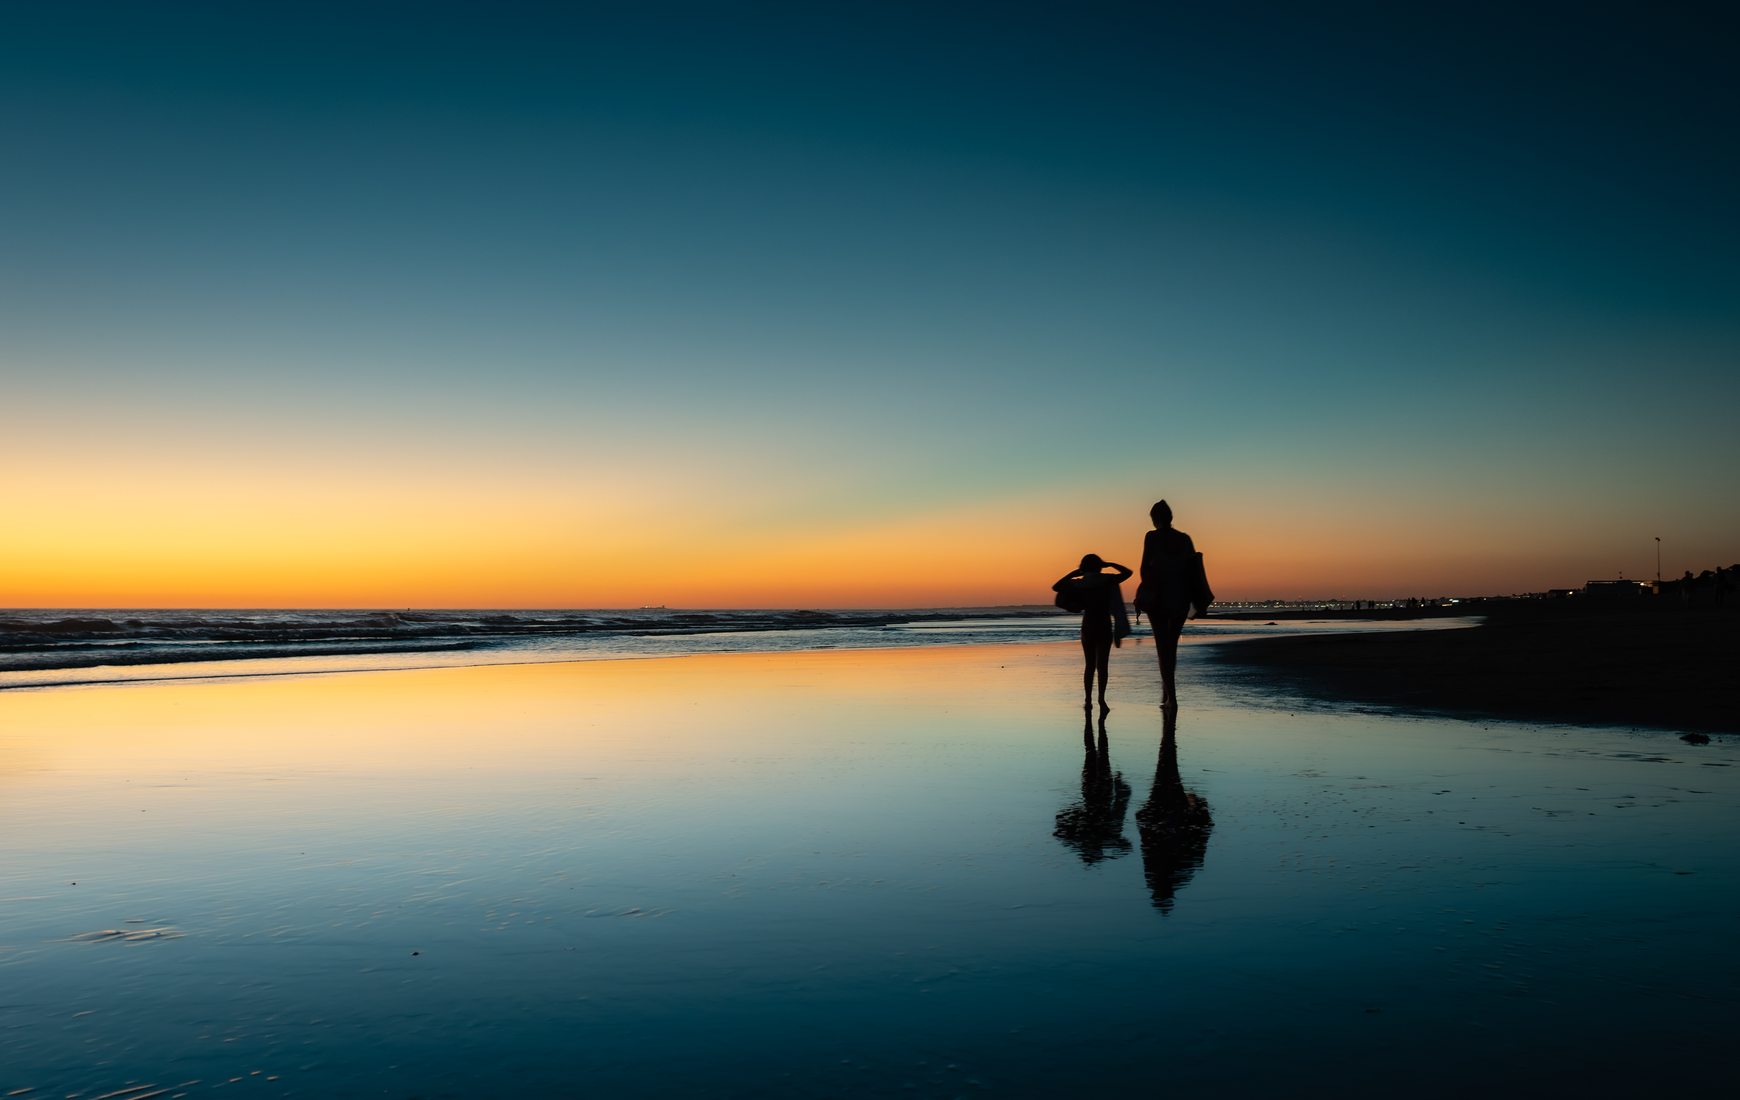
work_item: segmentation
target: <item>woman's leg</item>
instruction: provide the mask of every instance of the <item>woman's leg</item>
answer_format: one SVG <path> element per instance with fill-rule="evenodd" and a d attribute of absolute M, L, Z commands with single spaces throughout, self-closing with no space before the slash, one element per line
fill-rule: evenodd
<path fill-rule="evenodd" d="M 1177 706 L 1175 683 L 1178 641 L 1188 612 L 1151 617 L 1163 686 L 1162 706 Z"/>

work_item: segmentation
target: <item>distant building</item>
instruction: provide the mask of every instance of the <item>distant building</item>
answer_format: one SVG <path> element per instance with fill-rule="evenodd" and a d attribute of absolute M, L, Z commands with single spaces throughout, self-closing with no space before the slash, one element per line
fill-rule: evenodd
<path fill-rule="evenodd" d="M 1648 583 L 1624 579 L 1616 580 L 1589 580 L 1583 588 L 1584 595 L 1592 599 L 1615 600 L 1624 600 L 1635 599 L 1652 592 L 1652 585 Z"/>

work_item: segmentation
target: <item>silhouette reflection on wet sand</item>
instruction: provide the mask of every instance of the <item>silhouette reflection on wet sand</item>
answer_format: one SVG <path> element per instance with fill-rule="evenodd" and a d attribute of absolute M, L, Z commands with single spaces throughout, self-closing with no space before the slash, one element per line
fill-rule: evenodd
<path fill-rule="evenodd" d="M 1206 799 L 1184 786 L 1178 769 L 1176 736 L 1177 724 L 1176 709 L 1163 711 L 1163 730 L 1158 764 L 1148 800 L 1135 814 L 1140 840 L 1145 874 L 1153 905 L 1164 914 L 1171 912 L 1177 892 L 1186 886 L 1204 860 L 1213 821 Z"/>
<path fill-rule="evenodd" d="M 1094 722 L 1091 716 L 1085 719 L 1083 732 L 1084 756 L 1081 779 L 1081 798 L 1058 812 L 1053 835 L 1076 853 L 1088 865 L 1125 855 L 1133 845 L 1123 834 L 1124 820 L 1133 791 L 1120 772 L 1111 771 L 1104 713 L 1098 719 L 1098 735 L 1096 743 Z"/>

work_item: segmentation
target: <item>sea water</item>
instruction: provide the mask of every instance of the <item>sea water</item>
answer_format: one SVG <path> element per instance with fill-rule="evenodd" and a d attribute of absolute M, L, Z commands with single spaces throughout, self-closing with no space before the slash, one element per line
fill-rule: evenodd
<path fill-rule="evenodd" d="M 679 610 L 437 610 L 375 611 L 59 609 L 0 610 L 0 689 L 64 684 L 244 676 L 725 653 L 1047 642 L 1076 638 L 1079 619 L 1044 608 L 1001 608 L 811 611 Z M 1453 628 L 1474 624 L 1475 618 L 1387 621 L 1327 620 L 1263 621 L 1211 618 L 1187 623 L 1183 641 L 1186 645 L 1279 634 Z M 1138 622 L 1136 638 L 1147 637 L 1147 628 Z"/>
<path fill-rule="evenodd" d="M 1726 1040 L 1736 1010 L 1739 753 L 1728 739 L 1691 747 L 1670 736 L 1300 709 L 1222 686 L 1199 648 L 1182 656 L 1182 710 L 1168 736 L 1147 646 L 1116 651 L 1106 727 L 1077 707 L 1081 655 L 1072 643 L 795 652 L 55 688 L 0 693 L 0 1086 L 44 1096 L 160 1095 L 1051 1095 L 1196 1089 L 1234 1095 L 1707 1092 L 1728 1079 Z"/>

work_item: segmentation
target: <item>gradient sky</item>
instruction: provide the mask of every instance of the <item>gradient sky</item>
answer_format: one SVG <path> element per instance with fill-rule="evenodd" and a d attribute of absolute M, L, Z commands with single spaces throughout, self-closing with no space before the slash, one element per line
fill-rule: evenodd
<path fill-rule="evenodd" d="M 5 4 L 0 39 L 0 462 L 6 472 L 0 606 L 845 606 L 1035 602 L 1085 550 L 1135 564 L 1151 501 L 1170 498 L 1224 599 L 1522 592 L 1654 572 L 1657 535 L 1668 574 L 1740 561 L 1740 212 L 1740 33 L 1732 5 L 588 4 Z"/>

